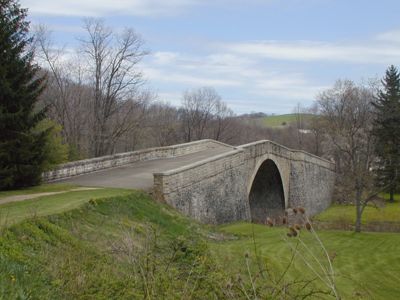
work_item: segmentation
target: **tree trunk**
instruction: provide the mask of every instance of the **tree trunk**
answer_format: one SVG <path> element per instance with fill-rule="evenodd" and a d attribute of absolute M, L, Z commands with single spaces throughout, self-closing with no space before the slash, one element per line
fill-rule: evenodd
<path fill-rule="evenodd" d="M 363 210 L 361 200 L 362 192 L 358 184 L 357 183 L 356 192 L 356 217 L 355 228 L 355 232 L 360 233 L 361 231 L 361 224 L 362 214 Z"/>
<path fill-rule="evenodd" d="M 357 206 L 356 211 L 356 217 L 355 228 L 355 232 L 361 232 L 361 207 Z"/>
<path fill-rule="evenodd" d="M 394 188 L 395 187 L 391 186 L 390 191 L 390 197 L 389 202 L 392 203 L 394 202 Z"/>

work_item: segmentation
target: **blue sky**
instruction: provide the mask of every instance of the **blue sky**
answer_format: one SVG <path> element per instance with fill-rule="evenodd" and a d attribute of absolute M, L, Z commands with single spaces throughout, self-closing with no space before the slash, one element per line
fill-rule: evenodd
<path fill-rule="evenodd" d="M 298 103 L 308 107 L 319 92 L 333 85 L 336 79 L 351 79 L 358 82 L 372 78 L 381 77 L 389 64 L 400 65 L 400 0 L 201 0 L 21 0 L 21 4 L 29 9 L 29 16 L 33 24 L 41 23 L 47 25 L 53 32 L 53 36 L 59 46 L 74 47 L 77 43 L 76 38 L 83 35 L 82 20 L 87 16 L 104 18 L 108 25 L 115 28 L 132 27 L 145 39 L 145 47 L 152 52 L 141 64 L 148 86 L 157 92 L 159 100 L 179 105 L 184 90 L 206 86 L 213 86 L 236 113 L 260 112 L 271 113 L 290 113 Z"/>

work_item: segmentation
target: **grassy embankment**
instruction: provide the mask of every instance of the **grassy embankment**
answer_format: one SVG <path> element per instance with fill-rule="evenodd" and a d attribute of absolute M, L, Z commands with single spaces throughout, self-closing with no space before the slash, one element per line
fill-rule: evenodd
<path fill-rule="evenodd" d="M 75 198 L 74 193 L 80 194 L 81 205 L 75 209 L 42 217 L 30 216 L 22 222 L 9 226 L 2 226 L 0 238 L 0 299 L 134 299 L 147 297 L 153 299 L 173 299 L 177 296 L 187 299 L 190 295 L 205 298 L 218 288 L 207 288 L 218 283 L 213 277 L 214 271 L 207 254 L 207 247 L 200 235 L 198 225 L 181 216 L 164 205 L 156 204 L 144 193 L 132 191 L 103 189 L 100 195 L 105 197 L 112 193 L 121 195 L 108 198 L 94 199 L 96 191 L 91 191 L 91 196 L 85 192 L 70 192 L 62 195 L 63 201 L 56 195 L 34 200 L 38 203 L 52 201 L 61 204 Z M 19 207 L 20 213 L 25 209 Z M 24 216 L 30 211 L 26 210 Z"/>
<path fill-rule="evenodd" d="M 36 205 L 36 213 L 31 216 L 29 205 L 22 202 L 0 205 L 0 211 L 14 207 L 15 216 L 20 215 L 20 222 L 2 227 L 0 238 L 0 299 L 59 299 L 84 298 L 109 299 L 142 298 L 147 295 L 151 299 L 225 299 L 253 297 L 254 290 L 258 296 L 273 291 L 270 286 L 298 293 L 318 290 L 324 287 L 319 280 L 311 281 L 315 276 L 297 256 L 281 283 L 273 285 L 271 277 L 277 278 L 291 259 L 289 244 L 297 240 L 283 241 L 286 229 L 241 223 L 227 225 L 215 228 L 198 224 L 185 218 L 166 206 L 155 203 L 146 195 L 140 192 L 111 189 L 98 190 L 70 192 L 29 200 L 30 205 L 46 203 L 44 207 Z M 334 265 L 338 275 L 337 279 L 338 289 L 345 299 L 398 299 L 400 288 L 397 283 L 400 276 L 400 235 L 387 233 L 357 233 L 338 231 L 320 231 L 320 235 L 330 254 L 335 253 Z M 269 266 L 270 273 L 264 278 L 255 275 L 258 269 L 254 254 L 255 244 L 260 262 Z M 302 233 L 302 238 L 318 256 L 319 248 L 308 233 Z M 300 281 L 308 282 L 308 289 L 298 289 L 302 284 L 290 285 Z M 253 276 L 254 287 L 249 279 L 246 260 Z M 66 187 L 50 187 L 61 191 Z M 71 201 L 75 202 L 73 206 L 65 205 Z M 110 194 L 114 197 L 100 199 Z"/>
<path fill-rule="evenodd" d="M 97 199 L 106 197 L 110 197 L 118 195 L 127 195 L 132 192 L 128 190 L 107 188 L 103 188 L 86 190 L 79 190 L 73 191 L 74 189 L 78 189 L 78 187 L 73 185 L 57 184 L 48 184 L 32 188 L 13 191 L 8 191 L 0 192 L 0 226 L 13 224 L 28 218 L 43 216 L 64 212 L 78 207 L 92 199 Z M 1 204 L 4 199 L 15 196 L 38 194 L 41 193 L 60 193 L 49 196 L 43 196 L 27 200 Z"/>

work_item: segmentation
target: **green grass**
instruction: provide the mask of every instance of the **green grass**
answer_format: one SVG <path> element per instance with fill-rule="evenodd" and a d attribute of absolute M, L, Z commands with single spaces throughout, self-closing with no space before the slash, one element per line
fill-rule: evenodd
<path fill-rule="evenodd" d="M 0 191 L 0 200 L 3 198 L 11 196 L 23 195 L 28 194 L 32 194 L 50 192 L 57 192 L 69 190 L 73 189 L 78 187 L 76 185 L 66 184 L 45 184 L 34 187 L 26 188 L 25 188 L 17 190 L 7 191 Z"/>
<path fill-rule="evenodd" d="M 0 231 L 0 299 L 142 299 L 147 295 L 149 299 L 188 299 L 190 295 L 195 299 L 207 299 L 214 298 L 209 291 L 218 291 L 214 277 L 215 272 L 204 243 L 199 237 L 199 225 L 185 218 L 166 206 L 154 202 L 144 193 L 132 191 L 128 195 L 92 200 L 76 209 L 50 216 L 30 219 Z"/>
<path fill-rule="evenodd" d="M 397 299 L 400 294 L 400 288 L 398 284 L 400 276 L 400 235 L 392 233 L 366 233 L 356 234 L 352 232 L 336 231 L 319 231 L 319 235 L 323 241 L 329 253 L 335 253 L 334 268 L 338 274 L 337 279 L 338 288 L 344 299 Z M 221 265 L 228 267 L 234 273 L 247 273 L 244 264 L 244 252 L 254 253 L 254 244 L 252 236 L 252 227 L 254 230 L 256 247 L 261 258 L 268 263 L 275 273 L 283 272 L 289 261 L 290 251 L 287 243 L 283 239 L 287 230 L 280 228 L 271 228 L 259 225 L 253 225 L 245 223 L 239 223 L 230 225 L 222 226 L 221 230 L 230 234 L 236 235 L 239 239 L 213 243 L 212 249 Z M 312 278 L 314 273 L 297 257 L 288 274 L 293 279 L 301 279 Z M 318 253 L 319 246 L 313 240 L 307 231 L 302 238 Z"/>
<path fill-rule="evenodd" d="M 295 123 L 297 119 L 297 114 L 286 114 L 282 115 L 268 116 L 266 117 L 261 119 L 262 124 L 267 127 L 278 128 L 287 126 L 292 123 Z M 302 114 L 302 118 L 306 121 L 313 117 L 313 115 L 311 114 Z M 286 123 L 286 125 L 283 124 Z"/>
<path fill-rule="evenodd" d="M 57 185 L 46 185 L 35 188 L 25 190 L 25 193 L 11 193 L 11 195 L 28 194 L 43 192 L 52 192 L 67 191 L 67 192 L 55 195 L 45 196 L 23 201 L 7 203 L 0 205 L 0 225 L 10 225 L 32 217 L 36 217 L 60 213 L 66 211 L 76 208 L 87 202 L 91 199 L 96 199 L 121 195 L 126 195 L 132 192 L 130 190 L 103 188 L 97 190 L 77 191 L 69 191 L 73 186 Z"/>
<path fill-rule="evenodd" d="M 117 189 L 96 190 L 69 192 L 0 206 L 2 219 L 8 209 L 9 225 L 0 229 L 0 299 L 142 299 L 146 294 L 151 299 L 247 299 L 241 291 L 241 285 L 251 295 L 253 288 L 249 282 L 245 253 L 250 253 L 250 269 L 257 282 L 257 291 L 260 295 L 268 289 L 272 278 L 282 273 L 290 260 L 291 254 L 288 244 L 283 238 L 287 231 L 283 228 L 273 228 L 245 223 L 238 223 L 215 227 L 201 225 L 181 215 L 166 205 L 154 202 L 149 196 L 141 192 Z M 337 273 L 337 286 L 344 299 L 398 299 L 400 288 L 398 282 L 400 275 L 400 235 L 391 233 L 357 233 L 341 231 L 318 231 L 330 254 L 335 253 L 334 266 Z M 298 256 L 284 278 L 284 285 L 300 280 L 309 280 L 315 277 Z M 262 264 L 268 266 L 270 273 L 264 278 L 255 276 L 258 269 L 254 253 L 255 245 Z M 317 256 L 321 257 L 320 247 L 306 231 L 301 237 Z M 317 279 L 308 286 L 313 289 L 324 288 Z M 243 284 L 236 280 L 238 274 L 242 277 Z M 291 287 L 295 292 L 305 291 Z M 229 284 L 235 288 L 228 289 Z"/>
<path fill-rule="evenodd" d="M 400 196 L 398 193 L 395 197 L 395 202 L 390 204 L 387 200 L 382 207 L 367 206 L 364 211 L 362 218 L 362 224 L 367 225 L 371 224 L 386 223 L 398 223 L 400 226 Z M 339 223 L 354 224 L 356 216 L 356 211 L 354 205 L 333 205 L 325 211 L 318 215 L 313 218 L 317 221 L 335 223 Z M 388 199 L 389 196 L 386 193 L 383 198 Z"/>

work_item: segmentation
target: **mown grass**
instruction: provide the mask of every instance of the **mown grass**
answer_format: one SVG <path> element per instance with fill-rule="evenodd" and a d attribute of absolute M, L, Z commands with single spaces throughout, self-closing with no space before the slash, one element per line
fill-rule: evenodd
<path fill-rule="evenodd" d="M 46 185 L 39 187 L 30 189 L 26 189 L 24 194 L 31 194 L 45 192 L 54 192 L 67 191 L 64 193 L 39 197 L 23 201 L 6 203 L 0 205 L 0 226 L 6 226 L 20 222 L 28 218 L 37 217 L 48 215 L 55 214 L 74 209 L 91 200 L 95 200 L 100 198 L 109 197 L 120 195 L 126 195 L 133 192 L 129 190 L 106 188 L 95 189 L 95 190 L 70 191 L 74 186 L 56 185 Z M 20 190 L 17 194 L 11 194 L 14 195 L 21 195 Z"/>
<path fill-rule="evenodd" d="M 268 116 L 264 118 L 261 120 L 263 125 L 267 127 L 275 128 L 284 127 L 296 122 L 297 118 L 297 114 L 284 114 L 282 115 Z M 311 114 L 301 114 L 302 117 L 305 122 L 314 116 Z"/>
<path fill-rule="evenodd" d="M 387 201 L 381 206 L 374 206 L 370 205 L 365 208 L 362 218 L 362 224 L 366 225 L 370 224 L 385 223 L 398 223 L 400 226 L 400 193 L 395 196 L 395 203 L 390 203 Z M 334 205 L 313 218 L 317 221 L 335 223 L 354 224 L 356 217 L 356 210 L 354 205 Z M 390 197 L 386 194 L 383 195 L 386 200 Z"/>
<path fill-rule="evenodd" d="M 399 280 L 400 276 L 400 235 L 392 233 L 366 233 L 356 234 L 352 232 L 338 231 L 319 231 L 318 233 L 329 253 L 334 259 L 334 267 L 337 273 L 337 283 L 338 289 L 344 299 L 398 299 L 400 292 Z M 274 274 L 281 274 L 289 263 L 291 256 L 291 251 L 287 243 L 284 239 L 287 231 L 282 228 L 273 228 L 245 223 L 239 223 L 219 227 L 222 231 L 237 236 L 236 240 L 228 240 L 221 242 L 213 243 L 211 247 L 220 264 L 230 269 L 232 273 L 247 274 L 243 255 L 247 252 L 252 254 L 254 274 L 257 269 L 254 254 L 255 245 L 260 258 L 269 265 Z M 296 280 L 310 280 L 315 277 L 312 271 L 297 256 L 285 279 Z M 302 232 L 303 240 L 318 254 L 319 246 L 308 232 Z M 326 262 L 322 254 L 318 256 L 322 262 Z"/>

